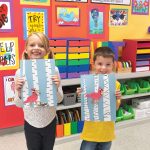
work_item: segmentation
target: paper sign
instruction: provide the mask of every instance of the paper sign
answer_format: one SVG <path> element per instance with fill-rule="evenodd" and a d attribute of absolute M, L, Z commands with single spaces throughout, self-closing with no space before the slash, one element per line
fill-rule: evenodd
<path fill-rule="evenodd" d="M 52 80 L 50 76 L 55 74 L 55 63 L 53 59 L 34 59 L 32 60 L 22 60 L 20 63 L 20 76 L 25 78 L 25 83 L 23 87 L 21 95 L 24 105 L 24 107 L 37 107 L 37 106 L 42 104 L 46 104 L 50 106 L 55 106 L 57 105 L 56 86 Z"/>
<path fill-rule="evenodd" d="M 15 86 L 14 77 L 16 76 L 4 76 L 3 80 L 4 78 L 4 86 L 5 100 L 5 106 L 9 106 L 14 105 L 15 90 Z"/>
<path fill-rule="evenodd" d="M 115 97 L 116 81 L 115 74 L 111 73 L 113 74 L 109 74 L 90 75 L 85 75 L 81 76 L 81 87 L 83 91 L 81 95 L 81 116 L 82 120 L 91 121 L 115 121 L 116 119 L 116 95 Z"/>

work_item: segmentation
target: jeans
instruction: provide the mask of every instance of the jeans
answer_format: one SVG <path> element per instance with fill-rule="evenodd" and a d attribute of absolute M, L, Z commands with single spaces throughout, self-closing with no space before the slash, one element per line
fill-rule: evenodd
<path fill-rule="evenodd" d="M 84 141 L 83 139 L 80 150 L 110 150 L 112 142 L 111 141 L 109 142 L 94 142 Z"/>

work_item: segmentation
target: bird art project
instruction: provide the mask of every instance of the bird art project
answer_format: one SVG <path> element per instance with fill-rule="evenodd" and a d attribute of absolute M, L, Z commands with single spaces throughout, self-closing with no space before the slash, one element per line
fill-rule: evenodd
<path fill-rule="evenodd" d="M 115 121 L 116 119 L 116 98 L 115 94 L 116 86 L 116 81 L 115 74 L 113 73 L 109 74 L 105 74 L 93 75 L 82 75 L 81 78 L 81 86 L 82 90 L 81 97 L 81 116 L 82 120 L 91 121 Z"/>
<path fill-rule="evenodd" d="M 21 95 L 23 102 L 24 106 L 22 107 L 37 107 L 40 105 L 44 105 L 55 106 L 57 105 L 56 92 L 56 87 L 51 78 L 55 73 L 55 63 L 53 59 L 35 59 L 31 60 L 22 60 L 20 63 L 20 76 L 24 78 L 25 80 L 25 81 L 24 85 L 22 89 Z"/>

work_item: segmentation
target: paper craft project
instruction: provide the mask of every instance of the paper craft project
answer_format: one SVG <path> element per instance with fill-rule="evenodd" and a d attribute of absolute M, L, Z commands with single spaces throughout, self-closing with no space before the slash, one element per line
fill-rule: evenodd
<path fill-rule="evenodd" d="M 115 75 L 113 72 L 112 74 L 108 74 L 90 75 L 82 75 L 81 78 L 81 87 L 83 91 L 81 95 L 81 116 L 82 120 L 91 121 L 115 121 L 116 119 L 116 98 L 115 94 L 116 86 L 116 80 Z"/>
<path fill-rule="evenodd" d="M 25 83 L 22 89 L 21 95 L 24 105 L 23 107 L 37 107 L 42 104 L 43 105 L 55 106 L 57 105 L 56 92 L 56 87 L 51 78 L 52 77 L 50 76 L 55 74 L 55 61 L 52 59 L 35 59 L 33 60 L 22 60 L 20 63 L 20 76 L 25 78 Z"/>

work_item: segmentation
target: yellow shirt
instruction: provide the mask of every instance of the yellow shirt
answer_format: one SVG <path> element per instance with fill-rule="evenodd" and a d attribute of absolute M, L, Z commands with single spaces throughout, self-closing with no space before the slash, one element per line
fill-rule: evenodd
<path fill-rule="evenodd" d="M 113 141 L 111 140 L 115 139 L 115 123 L 111 121 L 104 122 L 104 121 L 95 122 L 93 121 L 85 121 L 84 124 L 83 130 L 81 134 L 81 139 L 88 141 L 95 142 L 104 142 Z M 116 83 L 116 89 L 120 89 L 120 84 L 117 80 Z M 119 105 L 120 103 L 120 101 L 121 100 L 117 100 L 117 103 L 119 103 L 119 104 L 116 105 Z"/>

